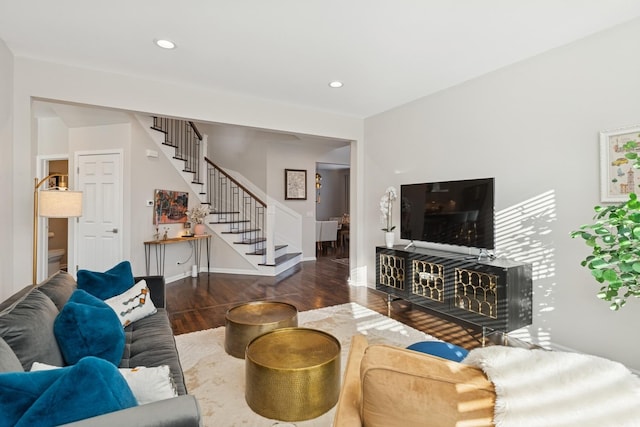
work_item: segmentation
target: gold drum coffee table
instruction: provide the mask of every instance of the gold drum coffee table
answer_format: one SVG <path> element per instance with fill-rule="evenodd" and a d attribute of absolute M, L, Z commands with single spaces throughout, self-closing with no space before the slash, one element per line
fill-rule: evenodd
<path fill-rule="evenodd" d="M 319 330 L 304 328 L 283 328 L 266 333 L 252 340 L 247 347 L 245 364 L 246 374 L 245 398 L 252 410 L 265 417 L 283 421 L 300 421 L 318 417 L 333 407 L 337 402 L 340 389 L 340 359 L 341 347 L 339 341 L 331 335 Z"/>
<path fill-rule="evenodd" d="M 251 340 L 260 335 L 278 328 L 293 327 L 298 326 L 297 311 L 296 307 L 288 303 L 273 301 L 257 301 L 242 304 L 228 310 L 225 316 L 225 351 L 229 354 L 235 357 L 244 359 L 247 345 Z"/>

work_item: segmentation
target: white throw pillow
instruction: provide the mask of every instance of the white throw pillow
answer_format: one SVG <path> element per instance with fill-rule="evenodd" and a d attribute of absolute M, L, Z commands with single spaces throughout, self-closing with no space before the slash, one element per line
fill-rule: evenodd
<path fill-rule="evenodd" d="M 170 374 L 170 370 L 168 364 L 156 367 L 119 368 L 119 371 L 123 376 L 129 386 L 139 405 L 176 397 L 177 393 L 173 380 Z M 34 362 L 30 371 L 37 371 L 53 369 L 58 369 L 58 367 L 38 362 Z"/>
<path fill-rule="evenodd" d="M 119 318 L 124 328 L 134 322 L 157 312 L 157 310 L 152 301 L 148 287 L 145 280 L 141 280 L 135 284 L 128 290 L 121 294 L 103 301 L 115 311 Z"/>
<path fill-rule="evenodd" d="M 172 398 L 177 396 L 175 385 L 170 374 L 170 370 L 168 365 L 163 365 L 158 367 L 138 367 L 129 369 L 121 368 L 119 370 L 127 382 L 137 400 L 139 405 L 161 400 Z"/>

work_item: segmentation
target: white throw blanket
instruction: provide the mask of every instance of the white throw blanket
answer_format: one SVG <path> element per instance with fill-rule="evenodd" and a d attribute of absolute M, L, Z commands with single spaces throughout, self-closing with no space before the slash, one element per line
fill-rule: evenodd
<path fill-rule="evenodd" d="M 495 386 L 496 398 L 494 421 L 497 427 L 615 427 L 640 426 L 640 379 L 634 375 L 622 364 L 594 356 L 582 354 L 496 346 L 473 349 L 463 363 L 482 369 Z"/>

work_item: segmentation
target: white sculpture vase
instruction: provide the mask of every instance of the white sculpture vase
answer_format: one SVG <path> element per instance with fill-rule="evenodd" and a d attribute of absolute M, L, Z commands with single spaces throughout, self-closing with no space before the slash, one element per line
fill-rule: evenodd
<path fill-rule="evenodd" d="M 394 246 L 394 242 L 395 236 L 394 232 L 385 232 L 385 243 L 387 248 L 391 248 Z"/>

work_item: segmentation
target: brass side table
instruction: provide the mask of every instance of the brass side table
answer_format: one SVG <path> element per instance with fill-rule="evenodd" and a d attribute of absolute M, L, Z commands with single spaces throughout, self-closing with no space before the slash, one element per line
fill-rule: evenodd
<path fill-rule="evenodd" d="M 318 417 L 333 407 L 337 402 L 340 390 L 340 359 L 341 347 L 339 341 L 331 335 L 319 330 L 304 328 L 283 328 L 266 333 L 252 340 L 247 347 L 245 363 L 246 377 L 245 398 L 252 410 L 265 417 L 283 421 L 301 421 Z"/>
<path fill-rule="evenodd" d="M 298 326 L 297 315 L 297 308 L 290 304 L 284 302 L 270 301 L 258 301 L 241 304 L 228 310 L 225 316 L 225 351 L 229 354 L 237 358 L 245 359 L 245 352 L 247 345 L 251 340 L 260 335 L 278 328 L 293 327 Z"/>

